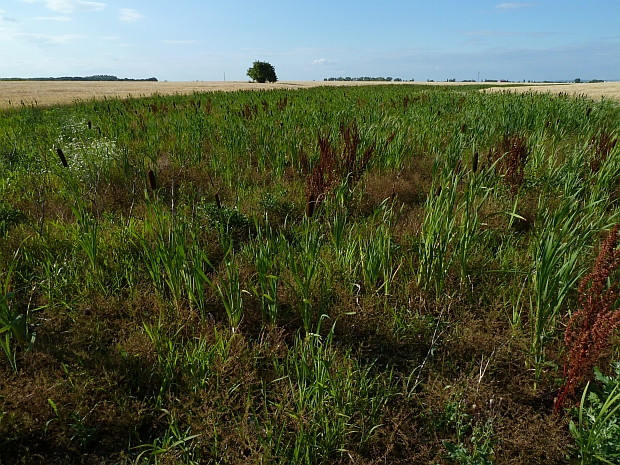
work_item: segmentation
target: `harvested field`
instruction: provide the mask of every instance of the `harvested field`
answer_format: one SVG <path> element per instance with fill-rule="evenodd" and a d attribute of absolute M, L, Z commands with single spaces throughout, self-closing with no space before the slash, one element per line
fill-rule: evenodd
<path fill-rule="evenodd" d="M 18 106 L 22 103 L 29 104 L 48 105 L 70 103 L 90 100 L 91 98 L 118 97 L 122 98 L 131 96 L 135 97 L 157 95 L 187 94 L 198 92 L 229 91 L 267 89 L 299 89 L 326 85 L 335 86 L 342 85 L 381 84 L 385 83 L 359 82 L 326 82 L 322 81 L 300 82 L 282 82 L 261 84 L 244 81 L 219 82 L 215 81 L 185 82 L 171 82 L 117 81 L 99 82 L 41 81 L 5 81 L 0 83 L 0 108 Z"/>
<path fill-rule="evenodd" d="M 215 81 L 187 82 L 143 82 L 139 81 L 119 82 L 22 81 L 1 81 L 0 86 L 0 108 L 5 108 L 34 103 L 44 106 L 90 100 L 91 98 L 118 97 L 122 98 L 130 96 L 136 97 L 154 95 L 188 94 L 196 92 L 228 91 L 266 89 L 298 89 L 321 86 L 349 86 L 395 84 L 404 85 L 441 85 L 460 86 L 475 85 L 479 83 L 414 82 L 390 83 L 386 82 L 326 81 L 286 81 L 269 84 L 261 84 L 244 81 L 219 82 Z M 536 91 L 553 93 L 566 92 L 571 95 L 584 94 L 597 100 L 601 97 L 620 99 L 620 82 L 583 84 L 535 84 L 524 86 L 517 86 L 513 83 L 492 83 L 494 90 L 508 88 L 519 92 Z"/>
<path fill-rule="evenodd" d="M 564 93 L 573 96 L 585 95 L 590 98 L 599 100 L 603 97 L 611 99 L 620 100 L 620 82 L 605 82 L 603 83 L 583 83 L 553 84 L 544 84 L 526 85 L 515 87 L 510 87 L 510 91 L 521 92 L 528 92 L 533 91 L 541 93 L 548 93 L 553 94 Z M 504 88 L 494 88 L 493 91 L 504 90 Z"/>

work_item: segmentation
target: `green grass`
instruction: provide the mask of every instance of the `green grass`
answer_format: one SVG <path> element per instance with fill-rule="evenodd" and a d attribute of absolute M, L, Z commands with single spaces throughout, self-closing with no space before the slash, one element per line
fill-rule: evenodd
<path fill-rule="evenodd" d="M 0 328 L 4 352 L 0 364 L 0 464 L 18 463 L 567 463 L 590 454 L 599 427 L 587 425 L 582 414 L 569 432 L 570 413 L 553 417 L 553 400 L 562 384 L 564 355 L 563 328 L 578 303 L 578 284 L 592 264 L 604 233 L 618 222 L 620 155 L 620 109 L 614 102 L 538 94 L 484 93 L 483 88 L 385 86 L 198 94 L 92 101 L 47 108 L 33 106 L 0 112 Z M 311 170 L 320 159 L 319 137 L 336 153 L 349 155 L 350 164 L 336 159 L 339 172 L 325 174 L 332 182 L 311 217 L 307 215 Z M 605 357 L 616 361 L 620 355 L 617 342 Z M 368 147 L 375 147 L 365 166 L 362 161 Z"/>

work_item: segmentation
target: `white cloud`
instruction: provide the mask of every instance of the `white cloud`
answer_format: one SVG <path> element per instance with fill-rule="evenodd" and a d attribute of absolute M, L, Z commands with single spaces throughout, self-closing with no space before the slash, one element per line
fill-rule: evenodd
<path fill-rule="evenodd" d="M 195 43 L 198 41 L 194 40 L 165 40 L 162 42 L 170 44 L 186 44 Z"/>
<path fill-rule="evenodd" d="M 132 22 L 136 21 L 144 17 L 144 16 L 137 11 L 132 9 L 120 9 L 121 14 L 120 19 L 121 21 Z"/>
<path fill-rule="evenodd" d="M 37 1 L 43 1 L 50 10 L 65 14 L 84 11 L 96 11 L 104 9 L 106 5 L 106 3 L 77 0 L 21 0 L 28 3 L 33 3 Z"/>
<path fill-rule="evenodd" d="M 534 3 L 501 3 L 503 4 L 496 5 L 495 8 L 497 10 L 503 10 L 501 11 L 509 10 L 513 10 L 518 9 L 527 8 L 531 7 L 535 5 Z"/>
<path fill-rule="evenodd" d="M 60 21 L 64 22 L 68 21 L 72 21 L 72 18 L 68 16 L 55 16 L 53 17 L 36 17 L 32 18 L 32 20 L 41 21 Z"/>
<path fill-rule="evenodd" d="M 332 65 L 338 63 L 338 60 L 335 60 L 322 58 L 320 59 L 315 60 L 311 63 L 314 65 Z"/>

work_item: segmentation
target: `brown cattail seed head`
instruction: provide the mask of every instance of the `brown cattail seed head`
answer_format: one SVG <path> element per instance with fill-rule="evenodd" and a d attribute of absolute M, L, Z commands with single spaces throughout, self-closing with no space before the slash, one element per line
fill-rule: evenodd
<path fill-rule="evenodd" d="M 472 170 L 475 174 L 477 172 L 479 159 L 479 155 L 477 151 L 474 154 L 472 166 Z"/>
<path fill-rule="evenodd" d="M 57 148 L 57 153 L 61 162 L 64 167 L 68 167 L 68 164 L 64 154 L 61 148 Z"/>
<path fill-rule="evenodd" d="M 221 209 L 222 207 L 219 195 L 217 192 L 215 195 L 216 206 L 217 204 L 218 209 Z"/>
<path fill-rule="evenodd" d="M 313 191 L 308 195 L 307 202 L 306 215 L 309 219 L 310 218 L 312 217 L 314 212 L 316 201 L 316 197 Z"/>
<path fill-rule="evenodd" d="M 149 169 L 148 174 L 148 178 L 149 186 L 154 192 L 157 188 L 157 187 L 155 175 L 152 169 Z"/>

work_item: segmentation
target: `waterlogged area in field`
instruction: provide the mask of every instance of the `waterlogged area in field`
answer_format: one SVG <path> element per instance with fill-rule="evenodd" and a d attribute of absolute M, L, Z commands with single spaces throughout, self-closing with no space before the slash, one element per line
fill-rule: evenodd
<path fill-rule="evenodd" d="M 0 432 L 5 441 L 0 460 L 10 460 L 121 463 L 558 463 L 611 461 L 618 457 L 618 333 L 620 317 L 616 302 L 620 184 L 620 108 L 612 101 L 549 94 L 480 92 L 481 87 L 385 86 L 243 91 L 91 101 L 45 109 L 33 105 L 3 110 L 0 119 L 0 320 L 1 341 Z"/>

